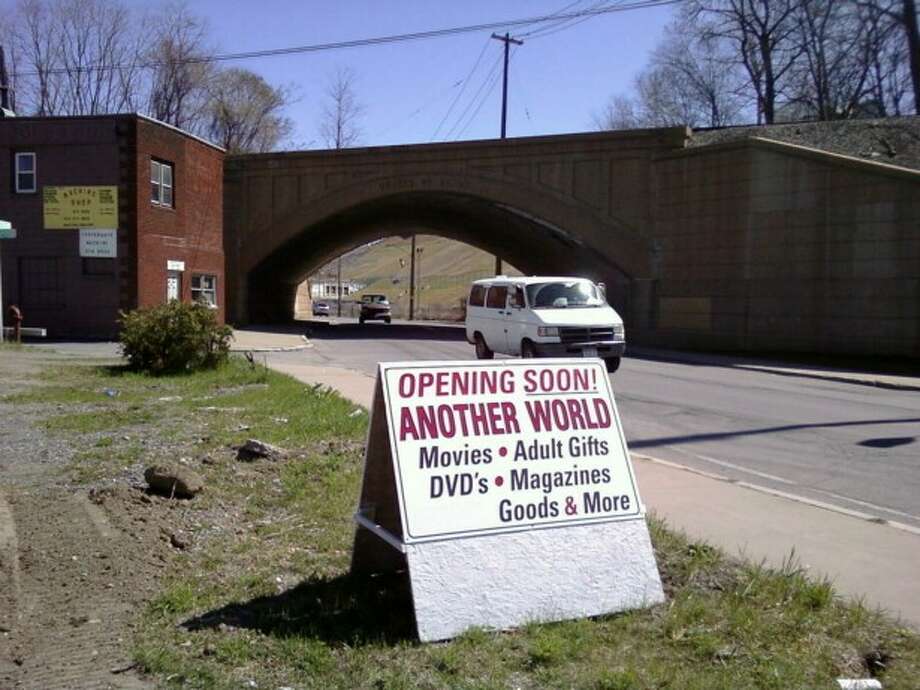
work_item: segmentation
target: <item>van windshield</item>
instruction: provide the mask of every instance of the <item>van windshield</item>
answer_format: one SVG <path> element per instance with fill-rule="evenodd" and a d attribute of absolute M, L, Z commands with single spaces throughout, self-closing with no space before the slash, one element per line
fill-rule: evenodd
<path fill-rule="evenodd" d="M 605 302 L 595 285 L 587 280 L 577 280 L 529 284 L 527 288 L 528 303 L 535 309 L 548 308 L 575 308 L 604 306 Z"/>

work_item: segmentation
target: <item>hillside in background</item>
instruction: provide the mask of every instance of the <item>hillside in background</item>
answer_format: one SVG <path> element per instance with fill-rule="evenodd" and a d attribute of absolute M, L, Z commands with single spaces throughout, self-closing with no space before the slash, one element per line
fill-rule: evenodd
<path fill-rule="evenodd" d="M 416 239 L 417 259 L 416 270 L 417 288 L 416 319 L 463 319 L 462 301 L 466 297 L 471 281 L 494 275 L 494 256 L 469 245 L 433 235 L 418 235 Z M 409 307 L 411 238 L 391 237 L 352 251 L 342 258 L 342 281 L 355 281 L 365 286 L 359 293 L 381 293 L 387 295 L 392 305 L 394 318 L 407 318 Z M 336 281 L 336 262 L 330 262 L 303 284 L 298 292 L 298 315 L 309 310 L 307 282 L 323 280 Z M 503 273 L 516 275 L 521 273 L 508 264 L 503 264 Z M 350 306 L 346 302 L 343 306 L 343 314 L 350 314 Z"/>

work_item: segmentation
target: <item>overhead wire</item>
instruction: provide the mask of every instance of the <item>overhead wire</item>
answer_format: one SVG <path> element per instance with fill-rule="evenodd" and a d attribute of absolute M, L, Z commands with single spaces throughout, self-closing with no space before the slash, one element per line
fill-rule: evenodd
<path fill-rule="evenodd" d="M 445 133 L 444 138 L 449 139 L 465 119 L 467 115 L 476 103 L 484 89 L 488 87 L 490 91 L 493 87 L 488 85 L 493 84 L 499 73 L 498 68 L 502 61 L 502 56 L 498 55 L 484 79 L 465 108 L 458 117 L 453 126 Z"/>
<path fill-rule="evenodd" d="M 486 39 L 471 69 L 467 75 L 463 80 L 463 85 L 461 89 L 457 94 L 451 103 L 447 111 L 432 135 L 430 140 L 434 140 L 449 117 L 457 103 L 465 91 L 466 87 L 479 65 L 486 51 L 491 40 L 489 35 Z"/>
<path fill-rule="evenodd" d="M 197 56 L 169 62 L 156 60 L 132 64 L 131 68 L 148 69 L 170 65 L 218 62 L 300 54 L 369 46 L 375 46 L 403 42 L 439 38 L 494 29 L 524 26 L 566 19 L 586 18 L 603 14 L 671 5 L 679 3 L 683 0 L 635 0 L 632 2 L 584 10 L 477 24 L 424 31 L 291 47 L 219 54 L 211 56 Z M 124 69 L 128 65 L 97 65 L 77 68 L 78 72 L 97 72 Z M 59 74 L 71 72 L 73 68 L 52 68 L 41 73 L 45 75 Z M 14 72 L 13 77 L 38 76 L 37 71 Z"/>
<path fill-rule="evenodd" d="M 530 31 L 518 34 L 517 38 L 525 38 L 545 29 L 551 28 L 558 25 L 570 21 L 567 19 L 556 19 L 555 21 L 549 22 L 544 26 L 540 26 Z M 571 9 L 575 6 L 579 5 L 585 0 L 577 0 L 571 2 L 553 13 L 554 17 Z"/>
<path fill-rule="evenodd" d="M 467 121 L 466 125 L 458 132 L 455 140 L 459 140 L 471 125 L 489 97 L 494 90 L 498 82 L 501 73 L 497 70 L 491 81 L 487 90 L 483 96 L 475 110 Z M 509 64 L 517 50 L 520 46 L 515 46 L 511 51 L 509 57 Z"/>
<path fill-rule="evenodd" d="M 556 27 L 547 27 L 544 29 L 537 29 L 529 33 L 530 40 L 535 40 L 539 38 L 543 38 L 572 28 L 593 17 L 593 14 L 588 16 L 575 19 L 570 19 L 560 22 Z M 606 2 L 606 0 L 602 0 L 587 8 L 590 10 L 596 10 L 605 5 L 609 7 L 615 6 L 619 4 L 618 2 Z"/>

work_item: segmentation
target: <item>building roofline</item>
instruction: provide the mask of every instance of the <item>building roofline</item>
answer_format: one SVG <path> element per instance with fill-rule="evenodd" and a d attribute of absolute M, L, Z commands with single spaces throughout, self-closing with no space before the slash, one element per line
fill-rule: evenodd
<path fill-rule="evenodd" d="M 166 123 L 144 114 L 135 112 L 128 112 L 124 113 L 115 113 L 86 115 L 18 116 L 14 118 L 0 118 L 0 122 L 20 123 L 28 122 L 66 121 L 89 120 L 124 119 L 129 118 L 146 121 L 150 123 L 173 131 L 188 138 L 196 141 L 222 153 L 226 153 L 226 149 L 207 140 L 173 125 Z"/>

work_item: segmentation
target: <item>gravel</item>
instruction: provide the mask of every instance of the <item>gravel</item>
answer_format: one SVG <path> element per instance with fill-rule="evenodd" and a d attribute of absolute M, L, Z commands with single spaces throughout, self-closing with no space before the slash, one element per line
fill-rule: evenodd
<path fill-rule="evenodd" d="M 864 159 L 920 170 L 920 116 L 908 116 L 882 119 L 850 120 L 730 127 L 715 129 L 702 129 L 694 131 L 688 143 L 689 148 L 740 141 L 754 137 L 805 146 Z"/>

